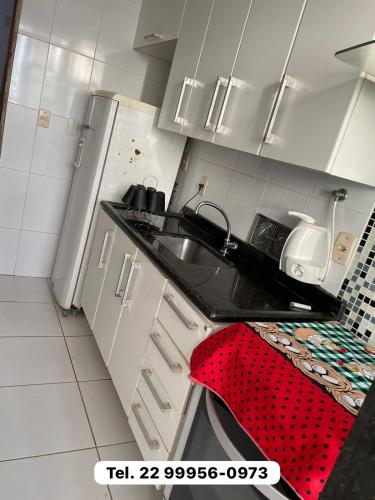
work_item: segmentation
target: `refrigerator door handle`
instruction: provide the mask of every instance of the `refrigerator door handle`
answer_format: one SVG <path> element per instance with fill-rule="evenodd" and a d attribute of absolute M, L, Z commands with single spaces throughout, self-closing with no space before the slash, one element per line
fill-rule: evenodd
<path fill-rule="evenodd" d="M 82 160 L 83 152 L 85 141 L 86 140 L 85 137 L 81 137 L 79 141 L 76 156 L 74 162 L 74 166 L 75 168 L 79 168 L 81 165 Z"/>

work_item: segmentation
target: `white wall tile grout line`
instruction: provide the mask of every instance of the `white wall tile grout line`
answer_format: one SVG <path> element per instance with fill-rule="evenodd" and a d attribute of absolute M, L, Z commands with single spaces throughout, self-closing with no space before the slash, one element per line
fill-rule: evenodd
<path fill-rule="evenodd" d="M 43 457 L 47 456 L 51 456 L 64 454 L 73 453 L 81 451 L 92 450 L 93 450 L 97 449 L 93 446 L 94 447 L 82 448 L 73 449 L 69 450 L 59 451 L 51 453 L 40 454 L 27 456 L 25 457 L 18 457 L 9 459 L 1 460 L 0 459 L 0 463 L 7 462 L 11 462 L 21 460 L 26 460 L 30 459 Z"/>
<path fill-rule="evenodd" d="M 81 390 L 81 389 L 79 385 L 77 374 L 75 369 L 70 351 L 64 333 L 63 325 L 62 324 L 61 319 L 58 313 L 57 306 L 56 302 L 53 299 L 53 302 L 55 309 L 56 314 L 62 331 L 65 344 L 70 361 L 75 378 L 75 379 L 80 395 L 84 409 L 90 429 L 95 445 L 95 447 L 97 447 L 97 443 L 94 434 L 88 414 Z M 52 296 L 52 293 L 51 286 L 49 280 L 47 280 L 47 282 L 50 288 L 50 292 Z"/>
<path fill-rule="evenodd" d="M 40 386 L 49 385 L 65 385 L 69 384 L 93 382 L 105 381 L 112 380 L 109 378 L 103 378 L 101 379 L 79 380 L 62 381 L 56 382 L 45 382 L 26 384 L 0 385 L 0 390 L 3 389 L 7 388 L 28 387 Z M 55 338 L 59 338 L 61 337 L 57 337 Z"/>
<path fill-rule="evenodd" d="M 54 298 L 52 289 L 52 285 L 51 280 L 47 279 L 47 283 L 49 288 L 50 293 L 52 297 L 52 302 L 62 331 L 65 344 L 68 354 L 73 371 L 78 389 L 86 416 L 87 420 L 95 446 L 95 448 L 99 461 L 101 460 L 96 439 L 94 433 L 86 406 L 78 379 L 77 375 L 69 348 L 65 335 L 62 323 L 57 307 L 58 305 Z M 107 490 L 109 493 L 111 500 L 114 500 L 108 485 Z M 103 380 L 109 380 L 107 379 L 100 379 Z M 86 382 L 85 380 L 80 382 Z"/>

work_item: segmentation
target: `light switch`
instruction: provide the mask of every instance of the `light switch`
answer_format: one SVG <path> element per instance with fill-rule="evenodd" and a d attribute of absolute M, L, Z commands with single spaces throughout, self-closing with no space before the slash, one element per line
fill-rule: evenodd
<path fill-rule="evenodd" d="M 51 112 L 47 110 L 40 109 L 39 111 L 38 118 L 38 126 L 44 128 L 48 128 L 50 123 Z"/>
<path fill-rule="evenodd" d="M 333 250 L 332 260 L 337 263 L 343 265 L 347 265 L 347 264 L 352 253 L 353 249 L 356 239 L 351 233 L 341 232 L 337 237 Z"/>
<path fill-rule="evenodd" d="M 80 123 L 78 120 L 70 119 L 68 121 L 66 133 L 71 136 L 77 136 L 79 132 Z"/>

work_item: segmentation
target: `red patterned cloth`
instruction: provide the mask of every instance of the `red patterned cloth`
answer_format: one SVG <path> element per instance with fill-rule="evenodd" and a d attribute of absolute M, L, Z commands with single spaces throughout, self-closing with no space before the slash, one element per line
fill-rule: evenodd
<path fill-rule="evenodd" d="M 319 386 L 306 376 L 279 352 L 244 324 L 236 324 L 222 330 L 203 341 L 193 352 L 191 360 L 191 379 L 217 394 L 227 405 L 238 422 L 269 460 L 277 461 L 280 465 L 282 476 L 302 499 L 317 499 L 328 478 L 355 418 Z"/>

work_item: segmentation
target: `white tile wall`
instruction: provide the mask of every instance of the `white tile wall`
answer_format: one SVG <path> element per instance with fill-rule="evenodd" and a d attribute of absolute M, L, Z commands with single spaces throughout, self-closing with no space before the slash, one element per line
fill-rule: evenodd
<path fill-rule="evenodd" d="M 45 41 L 49 42 L 50 40 L 54 14 L 55 10 L 56 0 L 23 0 L 20 22 L 19 29 L 20 32 Z"/>
<path fill-rule="evenodd" d="M 371 212 L 375 198 L 375 189 L 373 188 L 310 170 L 262 158 L 194 140 L 190 145 L 191 156 L 187 172 L 182 178 L 176 205 L 177 210 L 192 196 L 197 192 L 200 180 L 203 175 L 208 176 L 208 188 L 204 197 L 197 197 L 188 205 L 193 207 L 203 199 L 213 201 L 224 207 L 230 218 L 233 228 L 233 233 L 244 240 L 248 239 L 255 215 L 258 211 L 293 228 L 296 221 L 287 215 L 288 210 L 305 212 L 315 217 L 319 223 L 324 223 L 327 210 L 330 192 L 334 189 L 345 187 L 349 192 L 348 199 L 337 207 L 335 235 L 342 231 L 350 232 L 359 238 Z M 347 267 L 332 263 L 324 288 L 337 295 L 347 271 Z M 219 215 L 209 209 L 203 210 L 202 214 L 217 223 L 223 225 Z"/>
<path fill-rule="evenodd" d="M 31 162 L 36 129 L 37 111 L 26 107 L 9 103 L 7 108 L 3 144 L 0 161 L 0 166 L 16 170 L 25 171 L 29 171 Z"/>
<path fill-rule="evenodd" d="M 57 0 L 57 3 L 51 37 L 51 44 L 58 45 L 85 55 L 94 58 L 96 46 L 104 4 L 104 0 Z"/>
<path fill-rule="evenodd" d="M 54 114 L 68 118 L 82 119 L 87 101 L 88 90 L 93 63 L 93 59 L 53 45 L 50 46 L 45 76 L 41 104 L 42 108 L 50 111 Z"/>
<path fill-rule="evenodd" d="M 132 49 L 141 5 L 141 1 L 125 0 L 106 0 L 97 46 L 95 58 L 101 61 L 133 72 L 136 66 L 138 55 L 139 54 Z"/>
<path fill-rule="evenodd" d="M 0 168 L 0 227 L 17 229 L 21 227 L 22 217 L 27 187 L 28 175 L 24 172 Z"/>
<path fill-rule="evenodd" d="M 48 44 L 33 38 L 20 34 L 18 36 L 13 66 L 9 96 L 9 101 L 13 103 L 37 109 L 39 108 L 48 51 Z"/>
<path fill-rule="evenodd" d="M 32 231 L 59 234 L 63 221 L 67 199 L 69 194 L 70 184 L 67 180 L 33 174 L 30 176 L 23 220 L 22 225 L 22 229 Z"/>
<path fill-rule="evenodd" d="M 0 248 L 0 274 L 13 274 L 14 272 L 17 253 L 18 243 L 20 234 L 20 230 L 12 229 L 0 228 L 0 239 L 1 243 Z"/>
<path fill-rule="evenodd" d="M 26 231 L 22 230 L 19 243 L 15 271 L 15 275 L 20 276 L 51 276 L 52 273 L 59 240 L 59 235 L 55 234 L 43 233 Z"/>
<path fill-rule="evenodd" d="M 131 93 L 131 96 L 134 97 L 132 90 L 133 81 L 135 76 L 132 72 L 107 64 L 95 60 L 94 62 L 92 74 L 90 82 L 90 90 L 94 91 L 100 89 L 114 89 L 121 94 L 128 95 Z"/>
<path fill-rule="evenodd" d="M 162 61 L 134 51 L 132 47 L 142 0 L 24 0 L 22 10 L 11 83 L 2 154 L 0 160 L 0 273 L 48 277 L 52 271 L 70 184 L 74 171 L 72 164 L 79 135 L 69 135 L 68 126 L 70 120 L 81 120 L 85 109 L 90 91 L 103 89 L 124 94 L 157 106 L 161 104 L 170 66 Z M 52 112 L 49 128 L 36 127 L 39 108 Z"/>

